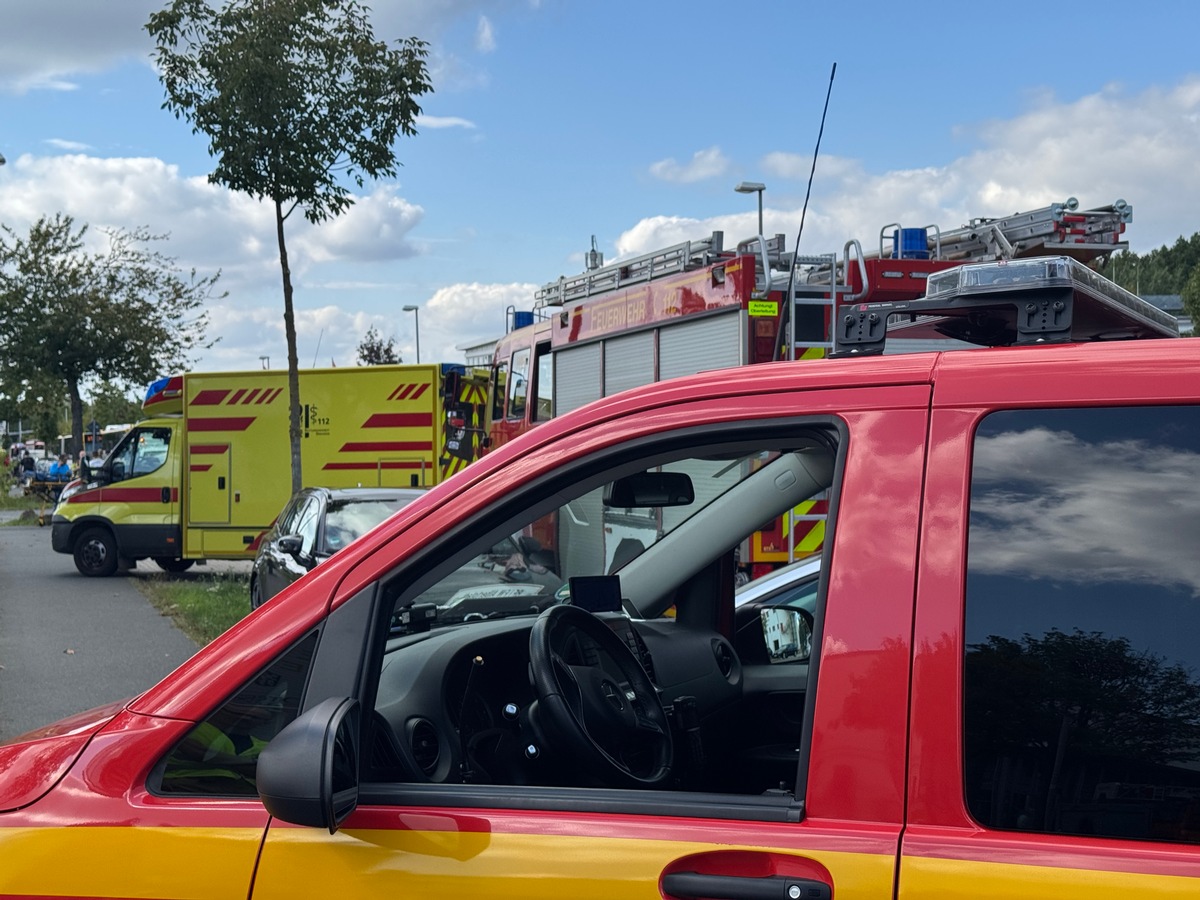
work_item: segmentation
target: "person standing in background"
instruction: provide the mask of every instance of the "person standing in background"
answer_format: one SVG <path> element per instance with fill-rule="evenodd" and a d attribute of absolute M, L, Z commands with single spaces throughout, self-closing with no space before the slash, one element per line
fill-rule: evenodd
<path fill-rule="evenodd" d="M 72 472 L 66 453 L 60 455 L 56 461 L 52 463 L 49 469 L 49 480 L 53 482 L 66 482 L 71 480 Z"/>
<path fill-rule="evenodd" d="M 36 473 L 36 464 L 28 450 L 25 450 L 20 461 L 20 478 L 23 483 L 28 483 L 34 480 Z"/>

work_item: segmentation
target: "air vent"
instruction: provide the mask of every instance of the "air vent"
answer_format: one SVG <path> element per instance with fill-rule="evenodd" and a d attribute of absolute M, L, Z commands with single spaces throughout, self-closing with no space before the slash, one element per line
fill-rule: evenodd
<path fill-rule="evenodd" d="M 732 647 L 723 640 L 713 640 L 712 645 L 713 652 L 718 667 L 724 677 L 731 682 L 735 680 L 738 664 L 737 658 Z"/>
<path fill-rule="evenodd" d="M 437 730 L 433 723 L 426 719 L 415 719 L 409 723 L 408 731 L 409 743 L 413 759 L 424 774 L 432 776 L 436 769 L 441 755 L 439 738 Z"/>

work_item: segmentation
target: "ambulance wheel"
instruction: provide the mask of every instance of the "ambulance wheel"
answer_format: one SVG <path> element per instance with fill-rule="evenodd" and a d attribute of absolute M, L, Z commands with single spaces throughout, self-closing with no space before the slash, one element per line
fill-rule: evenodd
<path fill-rule="evenodd" d="M 250 605 L 252 610 L 256 609 L 262 605 L 265 601 L 260 581 L 256 578 L 252 578 L 250 588 Z"/>
<path fill-rule="evenodd" d="M 159 568 L 169 573 L 181 573 L 189 569 L 194 564 L 194 560 L 188 559 L 182 559 L 167 557 L 154 557 L 154 561 Z"/>
<path fill-rule="evenodd" d="M 116 544 L 112 534 L 104 527 L 93 527 L 84 531 L 75 544 L 73 556 L 76 567 L 81 574 L 91 577 L 107 577 L 115 573 L 119 562 Z"/>

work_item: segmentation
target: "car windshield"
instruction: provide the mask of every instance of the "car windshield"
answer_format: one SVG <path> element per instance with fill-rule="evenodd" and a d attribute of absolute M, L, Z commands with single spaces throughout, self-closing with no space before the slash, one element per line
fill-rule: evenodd
<path fill-rule="evenodd" d="M 665 586 L 676 568 L 696 565 L 706 552 L 710 560 L 729 552 L 773 514 L 762 505 L 776 502 L 777 489 L 770 489 L 770 470 L 802 468 L 803 451 L 770 451 L 705 458 L 685 458 L 640 470 L 588 489 L 549 510 L 538 509 L 493 542 L 430 573 L 427 580 L 401 586 L 392 627 L 397 634 L 414 633 L 449 624 L 539 613 L 558 602 L 599 603 L 611 607 L 603 610 L 641 615 L 661 615 L 672 603 Z M 643 572 L 642 580 L 664 581 L 661 595 L 635 600 L 621 590 L 620 576 L 635 569 Z M 572 592 L 580 585 L 597 588 L 596 600 L 572 599 Z M 763 486 L 762 501 L 748 485 L 752 482 Z"/>
<path fill-rule="evenodd" d="M 331 552 L 336 552 L 363 535 L 409 502 L 410 497 L 390 498 L 361 498 L 335 499 L 330 502 L 326 513 L 325 540 L 326 548 Z"/>

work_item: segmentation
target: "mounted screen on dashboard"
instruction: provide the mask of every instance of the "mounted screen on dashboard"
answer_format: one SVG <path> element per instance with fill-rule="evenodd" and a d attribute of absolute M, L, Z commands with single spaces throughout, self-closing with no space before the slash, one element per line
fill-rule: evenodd
<path fill-rule="evenodd" d="M 595 576 L 576 576 L 569 578 L 570 603 L 592 613 L 622 612 L 620 577 L 616 575 L 597 575 Z"/>

